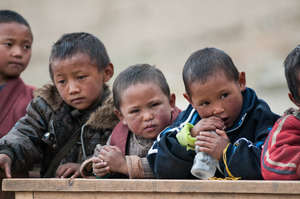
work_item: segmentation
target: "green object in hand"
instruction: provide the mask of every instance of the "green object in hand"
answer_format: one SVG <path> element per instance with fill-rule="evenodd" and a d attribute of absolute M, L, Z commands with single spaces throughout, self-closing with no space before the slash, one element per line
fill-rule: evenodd
<path fill-rule="evenodd" d="M 194 125 L 189 123 L 188 123 L 178 132 L 180 133 L 177 133 L 176 137 L 178 141 L 182 146 L 186 146 L 187 150 L 195 150 L 195 144 L 196 138 L 191 136 L 190 130 L 194 127 Z"/>

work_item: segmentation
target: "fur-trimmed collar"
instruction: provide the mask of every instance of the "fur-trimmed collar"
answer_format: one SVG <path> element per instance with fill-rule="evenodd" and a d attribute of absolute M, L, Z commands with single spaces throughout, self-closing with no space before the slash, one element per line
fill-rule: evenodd
<path fill-rule="evenodd" d="M 102 128 L 106 129 L 108 128 L 112 128 L 120 121 L 114 113 L 114 110 L 113 99 L 111 95 L 111 91 L 109 90 L 108 86 L 105 85 L 104 89 L 103 94 L 107 96 L 104 99 L 101 106 L 98 107 L 90 116 L 86 124 L 92 127 L 97 129 Z M 43 98 L 54 111 L 58 110 L 62 104 L 63 100 L 59 94 L 56 88 L 53 84 L 47 84 L 42 87 L 38 89 L 35 90 L 34 95 L 35 97 L 39 97 Z"/>
<path fill-rule="evenodd" d="M 43 98 L 54 111 L 58 110 L 62 104 L 63 102 L 63 100 L 59 94 L 56 88 L 53 84 L 47 84 L 42 87 L 35 90 L 34 95 L 34 97 L 39 97 Z"/>

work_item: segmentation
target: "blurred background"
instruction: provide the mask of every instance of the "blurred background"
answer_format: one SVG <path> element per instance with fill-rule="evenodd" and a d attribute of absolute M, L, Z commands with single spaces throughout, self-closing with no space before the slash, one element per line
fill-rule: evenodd
<path fill-rule="evenodd" d="M 0 9 L 11 9 L 17 11 L 27 19 L 31 26 L 34 36 L 33 48 L 31 62 L 22 77 L 26 83 L 39 87 L 50 81 L 48 70 L 48 58 L 52 44 L 64 33 L 84 31 L 94 34 L 103 41 L 115 67 L 115 77 L 122 70 L 128 66 L 139 63 L 147 63 L 155 65 L 163 71 L 170 85 L 172 92 L 176 93 L 178 106 L 183 109 L 188 104 L 183 97 L 184 89 L 181 73 L 185 62 L 192 52 L 205 47 L 217 47 L 229 54 L 240 71 L 246 71 L 247 86 L 254 88 L 259 96 L 267 101 L 273 110 L 280 114 L 289 107 L 293 106 L 287 97 L 288 92 L 284 76 L 282 63 L 289 52 L 300 43 L 300 0 L 254 0 L 250 1 L 232 0 L 221 1 L 217 0 L 163 0 L 159 1 L 133 0 L 92 0 L 78 1 L 44 0 L 46 1 L 32 0 L 21 1 L 15 0 L 1 0 Z M 109 83 L 112 85 L 113 78 Z"/>

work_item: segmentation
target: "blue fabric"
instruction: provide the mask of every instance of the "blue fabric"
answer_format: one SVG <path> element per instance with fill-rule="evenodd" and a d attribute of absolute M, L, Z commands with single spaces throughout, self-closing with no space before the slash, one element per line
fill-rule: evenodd
<path fill-rule="evenodd" d="M 4 88 L 6 84 L 2 84 L 4 85 L 0 85 L 0 91 Z"/>
<path fill-rule="evenodd" d="M 254 90 L 247 88 L 243 93 L 243 102 L 242 111 L 232 127 L 225 130 L 230 140 L 230 144 L 226 153 L 228 167 L 232 175 L 236 177 L 242 177 L 242 179 L 262 179 L 260 168 L 260 157 L 262 146 L 270 130 L 275 122 L 279 117 L 278 115 L 272 112 L 266 102 L 260 99 L 258 99 Z M 185 147 L 181 146 L 176 139 L 176 135 L 186 123 L 196 124 L 201 118 L 195 109 L 190 104 L 177 118 L 173 124 L 160 133 L 149 152 L 147 158 L 155 176 L 158 178 L 162 178 L 185 179 L 194 178 L 190 172 L 195 154 L 195 152 L 191 150 L 187 151 Z M 219 162 L 220 166 L 220 174 L 216 175 L 219 177 L 229 177 L 222 158 Z"/>

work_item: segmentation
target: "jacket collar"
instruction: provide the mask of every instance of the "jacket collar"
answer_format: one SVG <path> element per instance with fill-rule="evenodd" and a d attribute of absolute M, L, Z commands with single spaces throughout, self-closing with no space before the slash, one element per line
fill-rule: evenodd
<path fill-rule="evenodd" d="M 234 123 L 234 124 L 231 128 L 227 129 L 226 130 L 227 133 L 234 131 L 242 126 L 243 123 L 246 117 L 248 112 L 253 108 L 257 99 L 257 98 L 256 94 L 254 90 L 250 88 L 246 88 L 246 90 L 242 92 L 243 98 L 243 103 L 242 107 L 241 112 L 238 118 Z"/>
<path fill-rule="evenodd" d="M 98 107 L 91 110 L 90 111 L 92 112 L 87 120 L 86 125 L 88 125 L 92 127 L 92 128 L 101 129 L 113 128 L 118 122 L 119 121 L 117 117 L 114 113 L 113 99 L 109 88 L 106 84 L 104 87 L 103 95 L 99 102 L 94 106 Z M 47 103 L 53 110 L 53 111 L 57 111 L 63 104 L 65 104 L 63 100 L 59 94 L 56 88 L 53 84 L 46 84 L 41 88 L 37 89 L 34 94 L 35 97 L 40 97 L 44 99 Z"/>

